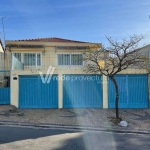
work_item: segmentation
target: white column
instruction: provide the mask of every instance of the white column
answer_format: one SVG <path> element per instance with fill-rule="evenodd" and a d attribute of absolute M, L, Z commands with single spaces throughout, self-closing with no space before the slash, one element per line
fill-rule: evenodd
<path fill-rule="evenodd" d="M 58 108 L 63 108 L 63 87 L 62 74 L 58 74 L 59 78 L 58 83 Z"/>
<path fill-rule="evenodd" d="M 17 76 L 14 72 L 13 74 L 13 71 L 11 71 L 10 78 L 10 104 L 16 106 L 18 108 L 19 99 L 18 101 L 19 97 L 19 80 L 18 82 L 19 78 L 18 80 L 18 74 Z M 14 77 L 17 77 L 17 80 L 13 80 Z"/>
<path fill-rule="evenodd" d="M 102 86 L 103 84 L 103 108 L 108 108 L 108 90 L 107 81 L 107 77 L 103 75 L 102 74 L 103 81 Z"/>

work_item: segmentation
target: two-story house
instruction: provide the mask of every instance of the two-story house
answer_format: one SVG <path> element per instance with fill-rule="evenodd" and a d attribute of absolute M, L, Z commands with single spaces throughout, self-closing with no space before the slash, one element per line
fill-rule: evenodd
<path fill-rule="evenodd" d="M 101 85 L 102 75 L 87 75 L 82 69 L 84 63 L 82 57 L 83 59 L 83 53 L 88 47 L 92 48 L 97 49 L 102 45 L 100 44 L 92 43 L 76 41 L 64 39 L 56 38 L 42 38 L 40 39 L 34 39 L 11 41 L 6 41 L 6 45 L 7 51 L 11 52 L 11 104 L 16 106 L 20 108 L 81 108 L 102 108 L 102 83 Z"/>
<path fill-rule="evenodd" d="M 39 39 L 31 39 L 10 41 L 6 41 L 7 57 L 7 62 L 10 62 L 11 72 L 10 78 L 11 86 L 10 99 L 10 103 L 15 106 L 21 108 L 115 108 L 115 96 L 114 87 L 107 77 L 100 74 L 88 74 L 83 71 L 84 62 L 83 59 L 83 53 L 89 48 L 98 50 L 100 48 L 101 44 L 78 41 L 56 38 L 41 38 Z M 148 108 L 149 103 L 148 94 L 148 76 L 146 70 L 129 68 L 119 73 L 116 77 L 119 87 L 119 95 L 120 93 L 119 106 L 121 108 Z M 11 57 L 7 56 L 11 53 Z"/>

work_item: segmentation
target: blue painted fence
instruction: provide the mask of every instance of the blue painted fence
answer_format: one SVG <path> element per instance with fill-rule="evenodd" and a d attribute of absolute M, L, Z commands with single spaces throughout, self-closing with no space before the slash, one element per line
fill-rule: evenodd
<path fill-rule="evenodd" d="M 102 108 L 102 80 L 100 75 L 64 75 L 63 80 L 64 78 L 63 85 L 63 107 L 66 108 Z"/>
<path fill-rule="evenodd" d="M 20 76 L 19 79 L 19 108 L 58 108 L 58 86 L 57 75 L 53 75 L 51 79 L 50 83 L 42 83 L 41 77 L 39 76 Z"/>
<path fill-rule="evenodd" d="M 119 108 L 148 108 L 148 79 L 147 75 L 116 75 L 115 78 L 118 84 L 119 90 Z M 110 80 L 108 80 L 108 103 L 109 101 L 108 107 L 111 108 L 115 108 L 115 96 L 116 96 L 115 92 L 115 88 L 113 82 Z"/>
<path fill-rule="evenodd" d="M 4 87 L 6 88 L 0 88 L 0 104 L 10 104 L 10 88 L 8 87 Z"/>

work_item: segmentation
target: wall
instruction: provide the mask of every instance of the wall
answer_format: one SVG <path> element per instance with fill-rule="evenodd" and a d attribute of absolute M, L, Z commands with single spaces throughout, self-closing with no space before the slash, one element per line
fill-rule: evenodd
<path fill-rule="evenodd" d="M 21 75 L 39 75 L 39 71 L 43 71 L 41 72 L 46 75 L 48 67 L 51 66 L 55 67 L 55 69 L 54 74 L 58 74 L 60 77 L 64 74 L 87 74 L 82 70 L 82 66 L 76 66 L 72 67 L 68 66 L 58 66 L 57 64 L 57 60 L 56 58 L 58 53 L 82 53 L 82 51 L 80 50 L 73 51 L 69 50 L 57 50 L 55 46 L 56 45 L 66 46 L 67 45 L 72 46 L 76 46 L 76 45 L 80 46 L 84 46 L 88 44 L 83 43 L 79 44 L 78 43 L 76 44 L 58 43 L 54 43 L 49 45 L 48 43 L 43 43 L 41 44 L 45 44 L 45 51 L 44 49 L 40 49 L 37 51 L 42 53 L 42 67 L 37 70 L 29 67 L 22 71 L 12 70 L 11 73 L 11 104 L 16 106 L 17 107 L 18 107 L 18 103 L 19 97 L 18 99 L 19 93 L 19 77 Z M 107 85 L 107 79 L 104 75 L 103 78 L 103 108 L 108 108 L 108 104 Z M 127 69 L 119 73 L 120 74 L 147 74 L 147 72 L 145 70 L 141 69 L 133 69 L 129 68 L 131 69 Z M 58 83 L 59 87 L 58 91 L 59 93 L 59 108 L 62 108 L 62 90 L 63 92 L 62 82 L 60 79 Z M 10 50 L 13 52 L 23 52 L 24 50 L 25 49 L 13 48 Z M 36 50 L 30 49 L 26 49 L 26 51 L 31 52 L 31 51 L 36 52 Z M 13 77 L 17 77 L 18 79 L 18 80 L 13 80 Z M 7 60 L 7 61 L 9 65 L 9 56 Z M 23 59 L 23 55 L 22 53 L 22 57 Z M 45 52 L 42 51 L 44 50 Z"/>
<path fill-rule="evenodd" d="M 4 68 L 4 57 L 3 48 L 1 43 L 1 39 L 0 42 L 0 71 L 4 69 L 3 66 Z M 3 73 L 1 71 L 0 73 L 0 81 L 4 79 L 3 77 Z"/>
<path fill-rule="evenodd" d="M 29 71 L 11 71 L 11 104 L 16 106 L 17 107 L 18 107 L 18 103 L 19 89 L 19 75 L 39 75 L 39 71 L 37 70 L 32 71 L 28 70 Z M 85 74 L 85 72 L 83 72 L 81 68 L 79 69 L 69 68 L 71 69 L 56 69 L 54 72 L 54 74 L 58 74 L 60 78 L 64 74 Z M 103 108 L 108 108 L 108 104 L 107 83 L 107 79 L 104 75 L 103 78 Z M 122 72 L 119 73 L 121 74 L 142 74 L 147 73 L 143 70 L 133 69 L 128 69 Z M 59 96 L 59 108 L 62 108 L 62 90 L 63 92 L 62 85 L 62 81 L 60 80 L 58 81 L 59 89 L 58 88 Z M 47 72 L 47 70 L 43 70 L 43 74 L 46 74 Z M 18 80 L 13 80 L 13 77 L 17 77 L 18 79 Z"/>
<path fill-rule="evenodd" d="M 3 52 L 3 47 L 1 39 L 0 40 L 0 52 Z"/>
<path fill-rule="evenodd" d="M 0 52 L 3 52 L 3 49 L 0 43 Z"/>
<path fill-rule="evenodd" d="M 140 50 L 140 53 L 144 55 L 150 59 L 149 56 L 150 48 L 150 44 L 145 46 L 141 49 L 143 50 Z M 149 94 L 149 103 L 150 105 L 150 75 L 148 75 L 148 80 Z M 149 107 L 150 107 L 150 106 L 149 106 Z"/>
<path fill-rule="evenodd" d="M 148 54 L 150 51 L 150 45 L 146 45 L 148 46 L 144 46 L 140 51 L 140 53 L 146 55 L 144 56 L 148 56 Z"/>
<path fill-rule="evenodd" d="M 4 74 L 5 73 L 1 72 L 4 68 L 4 53 L 0 52 L 0 80 L 1 82 L 4 78 Z"/>

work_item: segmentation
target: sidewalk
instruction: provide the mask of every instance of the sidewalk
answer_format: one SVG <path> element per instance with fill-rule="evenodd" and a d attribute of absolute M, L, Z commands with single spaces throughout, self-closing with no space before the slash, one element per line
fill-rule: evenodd
<path fill-rule="evenodd" d="M 6 105 L 0 105 L 0 122 L 8 122 L 15 123 L 30 124 L 38 126 L 41 125 L 45 125 L 64 126 L 68 126 L 84 128 L 94 128 L 92 129 L 104 128 L 107 130 L 113 129 L 118 131 L 122 130 L 126 130 L 131 131 L 131 130 L 136 131 L 134 130 L 141 131 L 150 131 L 150 109 L 120 109 L 120 116 L 122 119 L 127 121 L 129 125 L 128 127 L 120 127 L 116 125 L 109 121 L 109 117 L 114 117 L 115 115 L 115 109 L 17 109 L 17 111 L 11 112 L 10 113 L 10 109 L 12 109 L 12 106 Z"/>

